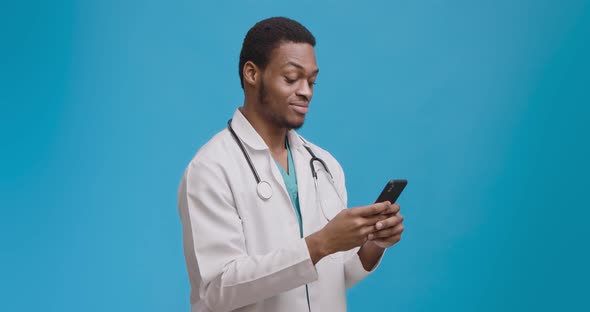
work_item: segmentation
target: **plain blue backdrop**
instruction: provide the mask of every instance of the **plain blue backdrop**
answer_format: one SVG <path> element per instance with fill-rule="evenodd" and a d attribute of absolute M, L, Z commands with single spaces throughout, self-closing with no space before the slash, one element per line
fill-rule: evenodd
<path fill-rule="evenodd" d="M 189 287 L 182 250 L 181 228 L 176 206 L 176 191 L 182 172 L 198 148 L 223 127 L 243 98 L 238 76 L 238 58 L 244 34 L 257 20 L 278 15 L 292 17 L 307 26 L 317 38 L 316 52 L 321 73 L 303 135 L 332 152 L 346 169 L 350 206 L 369 204 L 389 178 L 407 178 L 410 184 L 399 201 L 406 219 L 403 242 L 389 250 L 377 271 L 348 292 L 350 311 L 589 311 L 589 194 L 590 87 L 590 1 L 524 0 L 473 0 L 321 1 L 64 1 L 3 1 L 0 8 L 0 311 L 189 311 Z"/>

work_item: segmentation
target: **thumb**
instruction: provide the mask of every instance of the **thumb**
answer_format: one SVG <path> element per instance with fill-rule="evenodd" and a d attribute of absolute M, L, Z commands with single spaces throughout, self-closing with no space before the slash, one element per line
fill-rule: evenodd
<path fill-rule="evenodd" d="M 389 206 L 389 202 L 385 201 L 387 202 L 376 203 L 368 206 L 358 207 L 353 209 L 354 213 L 358 216 L 367 217 L 365 216 L 370 216 L 383 213 L 383 212 L 387 210 Z"/>

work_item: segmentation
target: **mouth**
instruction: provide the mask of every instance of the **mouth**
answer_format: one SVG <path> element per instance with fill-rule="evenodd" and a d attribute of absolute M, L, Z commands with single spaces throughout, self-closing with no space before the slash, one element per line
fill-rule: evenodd
<path fill-rule="evenodd" d="M 288 105 L 296 112 L 300 114 L 306 114 L 309 110 L 309 106 L 310 105 L 301 103 L 302 104 L 296 103 L 292 103 Z"/>

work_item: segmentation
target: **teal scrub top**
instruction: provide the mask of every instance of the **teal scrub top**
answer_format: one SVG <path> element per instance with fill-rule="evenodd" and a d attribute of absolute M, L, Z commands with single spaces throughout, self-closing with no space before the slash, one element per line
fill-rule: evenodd
<path fill-rule="evenodd" d="M 291 200 L 299 223 L 300 236 L 303 238 L 302 219 L 298 197 L 298 188 L 296 174 L 291 151 L 288 141 L 286 138 L 285 143 L 288 153 L 288 169 L 289 173 L 287 173 L 279 163 L 275 160 L 283 178 L 285 185 Z"/>

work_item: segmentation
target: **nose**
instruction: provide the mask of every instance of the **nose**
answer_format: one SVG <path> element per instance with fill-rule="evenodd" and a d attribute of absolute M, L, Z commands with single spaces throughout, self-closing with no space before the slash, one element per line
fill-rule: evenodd
<path fill-rule="evenodd" d="M 305 80 L 301 80 L 303 81 L 300 83 L 296 93 L 299 96 L 305 97 L 308 102 L 310 101 L 313 94 L 313 90 L 309 83 Z"/>

